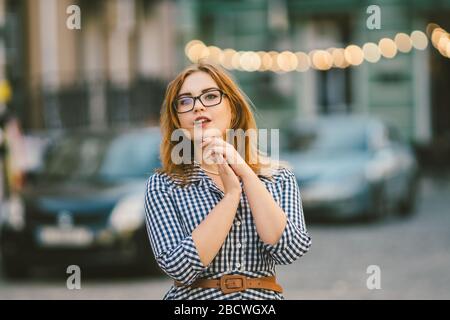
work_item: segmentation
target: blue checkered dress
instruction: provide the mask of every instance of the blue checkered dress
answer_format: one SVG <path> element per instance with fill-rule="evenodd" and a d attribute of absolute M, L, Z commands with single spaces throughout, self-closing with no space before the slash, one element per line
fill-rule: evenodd
<path fill-rule="evenodd" d="M 231 230 L 217 255 L 208 266 L 203 266 L 192 238 L 192 232 L 222 198 L 224 194 L 198 164 L 194 162 L 193 169 L 188 176 L 189 183 L 185 186 L 181 186 L 178 180 L 163 173 L 156 172 L 148 178 L 145 199 L 146 225 L 152 249 L 159 266 L 168 276 L 186 285 L 185 287 L 172 286 L 164 296 L 163 300 L 194 299 L 215 299 L 220 300 L 259 299 L 284 300 L 282 294 L 268 289 L 248 289 L 244 291 L 225 294 L 218 288 L 191 288 L 187 287 L 198 278 L 216 279 L 225 274 L 238 274 L 250 277 L 273 276 L 275 272 L 275 264 L 290 264 L 307 252 L 311 245 L 311 239 L 305 226 L 303 211 L 299 189 L 294 174 L 287 168 L 278 169 L 271 179 L 260 175 L 260 179 L 287 215 L 287 224 L 278 243 L 271 245 L 264 243 L 258 236 L 246 195 L 242 192 L 239 206 Z"/>

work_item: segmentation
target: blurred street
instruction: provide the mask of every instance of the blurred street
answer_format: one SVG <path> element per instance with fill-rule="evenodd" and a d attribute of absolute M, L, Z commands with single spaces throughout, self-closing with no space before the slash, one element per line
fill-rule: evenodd
<path fill-rule="evenodd" d="M 313 245 L 309 253 L 291 265 L 277 267 L 279 280 L 285 290 L 285 299 L 449 299 L 450 267 L 450 214 L 444 209 L 450 207 L 450 174 L 434 173 L 428 174 L 420 180 L 420 192 L 416 214 L 408 218 L 390 217 L 379 222 L 342 224 L 307 224 L 313 239 Z M 0 279 L 0 299 L 161 299 L 172 283 L 167 278 L 137 277 L 110 275 L 89 276 L 86 280 L 82 275 L 80 290 L 70 290 L 66 288 L 66 274 L 57 275 L 35 276 L 19 282 Z M 378 265 L 381 270 L 381 290 L 368 290 L 366 284 L 367 275 L 366 270 L 369 265 Z"/>

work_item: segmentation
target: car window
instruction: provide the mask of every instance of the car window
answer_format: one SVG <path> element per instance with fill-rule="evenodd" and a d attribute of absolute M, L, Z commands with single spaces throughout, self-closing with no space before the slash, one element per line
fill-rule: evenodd
<path fill-rule="evenodd" d="M 106 153 L 101 166 L 99 174 L 103 177 L 112 179 L 119 178 L 147 176 L 152 169 L 158 166 L 159 140 L 157 140 L 148 135 L 140 133 L 133 133 L 120 136 L 112 141 Z"/>
<path fill-rule="evenodd" d="M 46 158 L 44 173 L 45 176 L 56 178 L 70 178 L 74 177 L 81 178 L 86 178 L 92 176 L 100 165 L 102 155 L 107 145 L 104 140 L 98 137 L 89 137 L 87 138 L 74 136 L 76 137 L 65 137 L 55 142 L 55 143 L 51 148 Z"/>
<path fill-rule="evenodd" d="M 299 126 L 290 136 L 290 140 L 289 147 L 290 151 L 319 152 L 344 152 L 353 150 L 356 151 L 365 151 L 368 149 L 367 126 L 363 123 L 346 121 L 348 122 L 342 122 L 324 121 L 313 125 Z"/>
<path fill-rule="evenodd" d="M 46 158 L 45 167 L 42 174 L 47 177 L 55 179 L 82 180 L 88 179 L 107 180 L 123 179 L 141 177 L 146 177 L 155 167 L 159 166 L 158 156 L 159 154 L 159 140 L 158 135 L 152 134 L 148 131 L 135 132 L 116 135 L 92 136 L 87 135 L 79 136 L 67 136 L 57 141 L 50 149 Z"/>

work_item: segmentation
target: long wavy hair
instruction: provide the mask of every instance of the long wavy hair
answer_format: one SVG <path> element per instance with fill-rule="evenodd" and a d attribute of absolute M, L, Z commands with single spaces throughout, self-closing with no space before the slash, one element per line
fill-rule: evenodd
<path fill-rule="evenodd" d="M 183 184 L 187 183 L 187 174 L 192 167 L 193 157 L 193 151 L 190 157 L 191 162 L 187 163 L 176 164 L 171 159 L 173 147 L 179 142 L 171 139 L 172 134 L 175 129 L 180 129 L 180 123 L 176 112 L 173 107 L 174 102 L 179 93 L 181 87 L 188 76 L 195 72 L 202 71 L 210 75 L 229 100 L 232 117 L 229 129 L 241 129 L 245 132 L 250 129 L 257 130 L 256 122 L 252 110 L 253 105 L 243 92 L 241 91 L 233 77 L 220 67 L 206 62 L 201 62 L 190 65 L 181 72 L 168 84 L 161 109 L 160 126 L 162 137 L 160 149 L 160 155 L 162 167 L 156 171 L 165 173 L 171 176 L 176 176 Z M 241 154 L 245 161 L 256 174 L 265 176 L 269 178 L 272 176 L 273 170 L 286 165 L 271 159 L 265 154 L 259 150 L 256 142 L 245 135 L 245 157 Z M 234 136 L 233 146 L 237 149 L 237 140 Z"/>

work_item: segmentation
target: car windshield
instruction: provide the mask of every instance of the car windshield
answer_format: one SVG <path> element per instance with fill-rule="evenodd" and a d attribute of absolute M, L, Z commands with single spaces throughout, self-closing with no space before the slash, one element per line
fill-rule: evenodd
<path fill-rule="evenodd" d="M 289 133 L 289 151 L 316 152 L 334 153 L 338 152 L 359 151 L 365 151 L 368 149 L 367 136 L 367 128 L 365 124 L 360 122 L 340 121 L 319 121 L 318 123 L 312 124 L 300 124 L 293 132 Z"/>
<path fill-rule="evenodd" d="M 117 180 L 141 177 L 146 177 L 154 168 L 158 166 L 159 140 L 155 134 L 152 135 L 149 131 L 145 131 L 105 136 L 98 135 L 68 136 L 57 141 L 49 150 L 44 166 L 43 175 L 49 178 L 72 180 Z"/>

